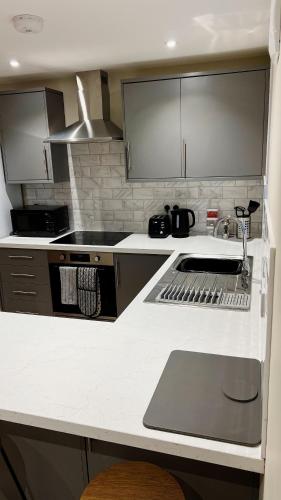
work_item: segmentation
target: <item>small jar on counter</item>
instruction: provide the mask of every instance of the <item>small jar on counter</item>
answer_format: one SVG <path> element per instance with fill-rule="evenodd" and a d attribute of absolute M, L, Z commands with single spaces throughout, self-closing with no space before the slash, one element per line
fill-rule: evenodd
<path fill-rule="evenodd" d="M 207 233 L 210 235 L 214 234 L 213 233 L 214 228 L 218 220 L 219 212 L 219 210 L 217 209 L 207 209 L 207 213 L 206 222 Z"/>

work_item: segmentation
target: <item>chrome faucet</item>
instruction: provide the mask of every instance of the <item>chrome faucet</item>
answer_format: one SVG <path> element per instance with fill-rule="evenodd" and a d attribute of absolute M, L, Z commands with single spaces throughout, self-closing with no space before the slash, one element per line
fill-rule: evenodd
<path fill-rule="evenodd" d="M 233 222 L 234 223 L 240 226 L 243 236 L 243 251 L 242 276 L 242 285 L 244 289 L 247 289 L 249 285 L 248 279 L 250 275 L 250 267 L 248 258 L 247 253 L 247 236 L 245 228 L 243 224 L 239 218 L 231 216 L 226 216 L 219 219 L 214 227 L 213 232 L 213 237 L 218 237 L 218 231 L 221 224 L 224 224 L 223 231 L 223 238 L 228 240 L 229 234 L 229 224 Z"/>

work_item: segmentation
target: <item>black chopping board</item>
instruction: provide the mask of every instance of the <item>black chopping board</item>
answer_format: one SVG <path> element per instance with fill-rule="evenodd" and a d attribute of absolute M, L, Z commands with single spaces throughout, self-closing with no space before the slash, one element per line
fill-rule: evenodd
<path fill-rule="evenodd" d="M 178 350 L 171 353 L 152 398 L 144 417 L 143 422 L 146 427 L 159 430 L 228 442 L 248 446 L 257 446 L 261 441 L 261 421 L 262 417 L 261 398 L 261 363 L 255 359 L 226 356 L 183 351 Z"/>

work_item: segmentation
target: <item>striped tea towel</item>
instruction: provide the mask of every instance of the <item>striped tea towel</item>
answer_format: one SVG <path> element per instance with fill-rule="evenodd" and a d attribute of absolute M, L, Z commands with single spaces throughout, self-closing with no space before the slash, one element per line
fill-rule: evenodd
<path fill-rule="evenodd" d="M 101 309 L 101 305 L 100 286 L 98 272 L 97 268 L 93 267 L 79 267 L 77 273 L 78 304 L 81 312 L 86 316 L 91 317 L 96 317 L 100 315 Z"/>
<path fill-rule="evenodd" d="M 68 305 L 77 305 L 77 267 L 61 266 L 59 268 L 60 273 L 61 291 L 61 303 Z"/>

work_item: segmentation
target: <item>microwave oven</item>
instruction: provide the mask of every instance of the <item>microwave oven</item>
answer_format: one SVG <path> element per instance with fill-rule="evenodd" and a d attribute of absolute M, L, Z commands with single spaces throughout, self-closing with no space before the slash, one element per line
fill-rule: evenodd
<path fill-rule="evenodd" d="M 20 236 L 49 237 L 57 236 L 69 229 L 69 225 L 68 206 L 62 206 L 36 205 L 32 205 L 11 210 L 11 216 L 13 233 L 12 234 Z"/>

